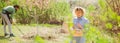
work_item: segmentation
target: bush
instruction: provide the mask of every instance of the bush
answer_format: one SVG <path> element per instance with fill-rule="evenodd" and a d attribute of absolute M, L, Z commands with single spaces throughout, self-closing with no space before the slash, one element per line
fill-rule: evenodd
<path fill-rule="evenodd" d="M 58 2 L 55 0 L 49 0 L 51 1 L 43 0 L 38 0 L 34 1 L 28 0 L 23 0 L 22 2 L 19 0 L 15 1 L 17 0 L 9 0 L 5 2 L 1 1 L 0 6 L 1 4 L 0 9 L 0 10 L 4 7 L 8 6 L 9 5 L 13 5 L 17 4 L 20 5 L 20 8 L 14 16 L 18 24 L 19 23 L 24 24 L 37 23 L 35 22 L 42 23 L 51 23 L 51 21 L 54 25 L 54 22 L 58 23 L 62 23 L 63 20 L 65 16 L 67 16 L 70 12 L 70 7 L 68 3 L 66 2 Z"/>

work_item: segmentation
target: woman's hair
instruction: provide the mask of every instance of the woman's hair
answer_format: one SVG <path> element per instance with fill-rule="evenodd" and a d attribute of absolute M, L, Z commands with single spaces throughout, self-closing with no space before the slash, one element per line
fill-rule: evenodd
<path fill-rule="evenodd" d="M 19 8 L 19 5 L 14 5 L 14 8 Z"/>
<path fill-rule="evenodd" d="M 84 8 L 80 7 L 75 7 L 73 10 L 73 15 L 76 16 L 75 13 L 77 11 L 82 11 L 82 12 L 84 16 L 85 12 Z"/>

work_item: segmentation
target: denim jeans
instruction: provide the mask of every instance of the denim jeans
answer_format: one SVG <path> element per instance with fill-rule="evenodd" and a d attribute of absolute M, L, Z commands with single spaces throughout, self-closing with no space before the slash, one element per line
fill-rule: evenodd
<path fill-rule="evenodd" d="M 85 37 L 81 36 L 83 37 L 73 37 L 70 43 L 76 42 L 77 43 L 85 43 Z"/>

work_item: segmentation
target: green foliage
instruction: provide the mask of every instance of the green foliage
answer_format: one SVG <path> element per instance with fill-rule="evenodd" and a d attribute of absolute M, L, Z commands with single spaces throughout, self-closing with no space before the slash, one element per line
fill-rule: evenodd
<path fill-rule="evenodd" d="M 19 1 L 17 0 L 10 0 L 11 3 L 15 5 L 16 3 L 17 5 Z"/>
<path fill-rule="evenodd" d="M 68 3 L 64 2 L 53 2 L 51 6 L 50 4 L 50 7 L 48 9 L 44 9 L 43 12 L 39 18 L 42 18 L 40 20 L 45 22 L 54 20 L 58 20 L 59 21 L 64 19 L 66 15 L 67 16 L 70 12 L 70 8 L 68 7 L 70 7 Z M 43 18 L 43 16 L 44 16 L 44 17 Z"/>
<path fill-rule="evenodd" d="M 92 5 L 90 5 L 86 8 L 90 11 L 88 12 L 93 12 L 95 9 L 96 8 Z"/>
<path fill-rule="evenodd" d="M 107 27 L 105 28 L 111 29 L 112 28 L 112 24 L 111 23 L 107 23 L 105 26 Z"/>
<path fill-rule="evenodd" d="M 36 3 L 30 2 L 29 1 L 26 5 L 26 2 L 28 1 L 22 0 L 22 2 L 19 0 L 10 0 L 9 2 L 7 1 L 3 2 L 5 1 L 0 0 L 1 1 L 0 4 L 0 10 L 2 10 L 2 8 L 8 6 L 9 5 L 13 5 L 17 4 L 20 5 L 20 8 L 14 16 L 17 22 L 18 23 L 25 24 L 36 23 L 36 21 L 40 23 L 49 23 L 51 21 L 62 21 L 65 17 L 66 16 L 69 14 L 70 14 L 70 7 L 68 3 L 66 2 L 55 2 L 55 0 L 51 0 L 51 1 L 47 3 L 50 3 L 46 5 L 48 6 L 43 5 L 42 7 L 38 5 L 34 4 Z M 41 3 L 39 4 L 43 4 L 45 3 Z M 35 2 L 37 2 L 36 0 Z"/>
<path fill-rule="evenodd" d="M 109 33 L 114 34 L 114 32 L 112 31 L 108 31 L 114 29 L 115 29 L 116 26 L 118 30 L 119 28 L 120 20 L 119 19 L 119 15 L 114 11 L 112 10 L 114 9 L 112 9 L 108 6 L 107 5 L 105 1 L 106 0 L 99 0 L 100 9 L 96 10 L 94 8 L 96 7 L 91 5 L 87 7 L 89 13 L 88 14 L 86 17 L 89 18 L 90 24 L 88 29 L 85 29 L 85 32 L 87 32 L 86 36 L 87 38 L 87 43 L 91 43 L 89 42 L 93 43 L 91 42 L 96 43 L 115 43 L 117 42 L 114 40 L 117 40 L 112 37 L 114 36 L 113 34 L 111 38 L 111 34 L 110 36 Z"/>
<path fill-rule="evenodd" d="M 70 12 L 69 8 L 70 10 L 69 6 L 70 8 L 69 4 L 68 4 L 64 2 L 60 2 L 58 3 L 54 3 L 56 4 L 52 7 L 51 7 L 53 11 L 53 13 L 57 15 L 57 17 L 63 16 L 65 16 L 69 14 Z M 60 17 L 62 18 L 64 17 Z"/>
<path fill-rule="evenodd" d="M 18 12 L 14 15 L 16 20 L 17 20 L 17 23 L 25 24 L 29 24 L 30 23 L 35 22 L 33 17 L 29 16 L 29 13 L 26 8 L 22 7 L 18 10 L 20 11 L 16 11 Z"/>
<path fill-rule="evenodd" d="M 105 1 L 103 0 L 99 0 L 100 7 L 101 9 L 100 10 L 100 14 L 99 12 L 100 16 L 99 14 L 96 19 L 99 19 L 100 22 L 98 24 L 104 23 L 102 25 L 102 26 L 98 26 L 106 29 L 111 29 L 115 27 L 116 26 L 118 26 L 117 23 L 118 25 L 120 20 L 119 19 L 118 20 L 119 16 L 114 10 L 113 12 L 113 9 L 108 6 L 107 5 Z M 104 25 L 105 26 L 103 26 L 103 25 Z"/>
<path fill-rule="evenodd" d="M 105 36 L 107 35 L 103 33 L 105 31 L 100 31 L 98 28 L 91 25 L 92 26 L 87 27 L 90 29 L 88 30 L 87 30 L 85 35 L 87 40 L 87 43 L 93 42 L 94 43 L 113 43 L 113 39 L 109 36 Z"/>
<path fill-rule="evenodd" d="M 103 10 L 106 6 L 106 4 L 105 0 L 99 0 L 99 2 L 98 0 L 99 4 Z"/>
<path fill-rule="evenodd" d="M 36 35 L 35 37 L 35 41 L 34 39 L 35 43 L 45 43 L 45 39 L 44 41 L 39 35 Z"/>

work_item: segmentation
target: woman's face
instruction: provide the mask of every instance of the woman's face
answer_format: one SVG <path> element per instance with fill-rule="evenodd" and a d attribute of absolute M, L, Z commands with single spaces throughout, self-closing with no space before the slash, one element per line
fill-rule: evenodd
<path fill-rule="evenodd" d="M 15 7 L 16 12 L 19 8 Z"/>
<path fill-rule="evenodd" d="M 77 10 L 79 11 L 75 11 L 76 16 L 78 17 L 82 17 L 83 15 L 83 14 L 82 10 Z"/>

